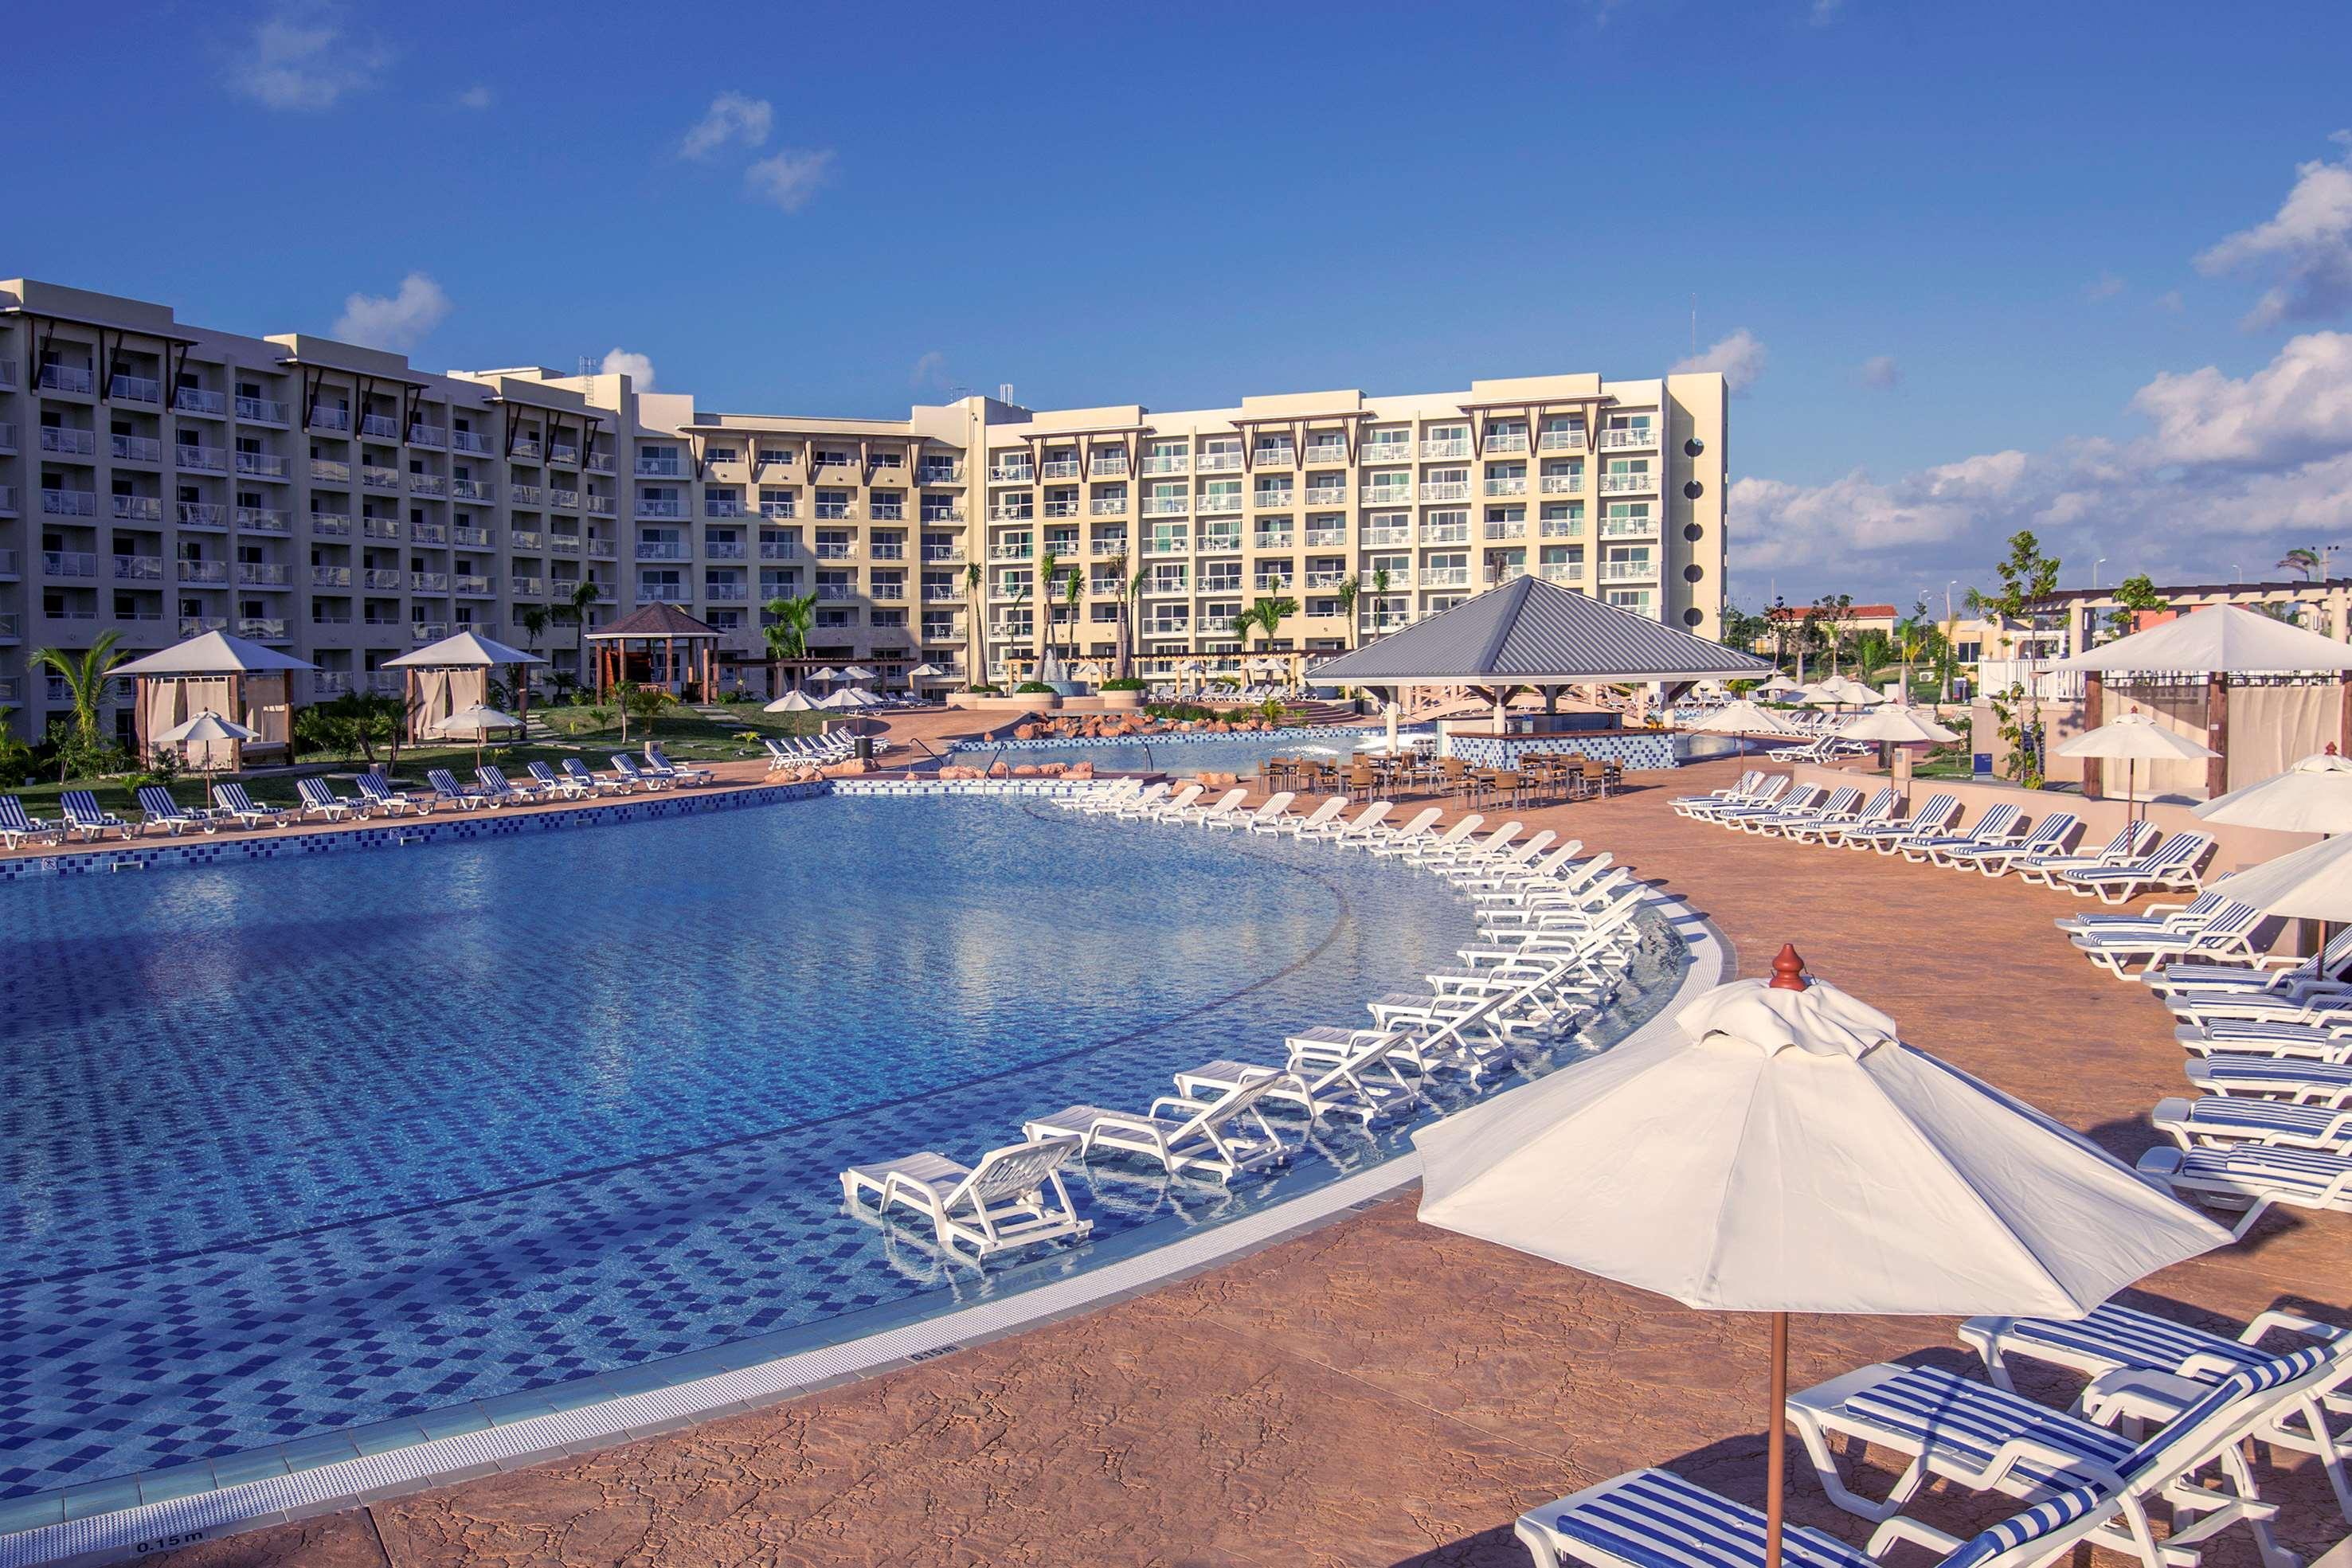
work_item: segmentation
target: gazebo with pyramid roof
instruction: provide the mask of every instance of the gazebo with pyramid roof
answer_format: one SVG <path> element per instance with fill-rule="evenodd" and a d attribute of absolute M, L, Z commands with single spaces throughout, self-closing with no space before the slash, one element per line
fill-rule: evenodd
<path fill-rule="evenodd" d="M 256 740 L 205 742 L 204 765 L 241 770 L 247 751 L 290 759 L 295 703 L 292 675 L 318 668 L 310 663 L 225 632 L 214 630 L 115 667 L 111 675 L 132 682 L 134 728 L 140 756 L 148 756 L 152 737 L 206 710 L 256 732 Z M 215 748 L 226 748 L 226 758 L 215 758 Z"/>
<path fill-rule="evenodd" d="M 599 698 L 616 683 L 628 680 L 661 686 L 682 697 L 694 687 L 698 701 L 709 702 L 717 698 L 716 652 L 720 634 L 716 629 L 671 604 L 657 601 L 640 608 L 613 622 L 586 632 L 586 641 L 595 647 L 594 689 Z"/>

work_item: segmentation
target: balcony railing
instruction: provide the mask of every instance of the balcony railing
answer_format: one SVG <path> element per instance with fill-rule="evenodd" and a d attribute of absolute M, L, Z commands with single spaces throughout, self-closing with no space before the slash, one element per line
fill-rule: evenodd
<path fill-rule="evenodd" d="M 1195 510 L 1203 513 L 1220 514 L 1237 513 L 1243 510 L 1241 493 L 1236 490 L 1204 490 L 1196 498 Z"/>
<path fill-rule="evenodd" d="M 226 528 L 229 523 L 228 508 L 218 503 L 184 501 L 176 503 L 175 513 L 177 525 L 184 528 Z"/>
<path fill-rule="evenodd" d="M 446 448 L 448 443 L 448 432 L 443 427 L 429 425 L 419 423 L 409 426 L 406 438 L 409 444 L 437 450 Z"/>
<path fill-rule="evenodd" d="M 1260 551 L 1295 549 L 1295 535 L 1289 531 L 1271 532 L 1261 531 L 1255 538 L 1254 548 Z"/>
<path fill-rule="evenodd" d="M 173 454 L 177 466 L 184 471 L 226 473 L 228 464 L 226 450 L 219 447 L 204 445 L 194 442 L 183 440 L 174 445 Z"/>
<path fill-rule="evenodd" d="M 596 517 L 611 517 L 614 515 L 614 499 L 609 497 L 591 495 L 585 498 L 583 509 L 587 515 Z"/>
<path fill-rule="evenodd" d="M 161 524 L 163 517 L 163 504 L 159 497 L 116 494 L 110 497 L 112 517 L 119 521 Z"/>
<path fill-rule="evenodd" d="M 1047 461 L 1040 465 L 1038 471 L 1039 476 L 1047 480 L 1074 479 L 1079 476 L 1080 465 L 1076 458 Z"/>
<path fill-rule="evenodd" d="M 362 538 L 382 541 L 397 541 L 403 537 L 403 525 L 398 518 L 368 517 L 362 519 Z"/>
<path fill-rule="evenodd" d="M 814 508 L 814 517 L 822 520 L 845 520 L 856 517 L 856 510 L 853 504 L 844 502 L 818 502 Z"/>
<path fill-rule="evenodd" d="M 961 470 L 958 465 L 925 465 L 919 472 L 919 483 L 925 486 L 944 486 L 958 483 L 961 477 Z"/>
<path fill-rule="evenodd" d="M 1254 508 L 1262 510 L 1270 509 L 1288 510 L 1293 507 L 1295 498 L 1294 492 L 1287 486 L 1276 488 L 1261 488 L 1253 492 L 1251 504 Z"/>
<path fill-rule="evenodd" d="M 449 635 L 447 623 L 436 621 L 414 621 L 410 623 L 412 641 L 422 643 L 438 641 Z"/>
<path fill-rule="evenodd" d="M 68 427 L 45 425 L 39 429 L 38 446 L 41 452 L 53 455 L 90 456 L 95 455 L 96 440 L 95 432 Z"/>
<path fill-rule="evenodd" d="M 161 440 L 152 437 L 116 434 L 110 436 L 110 452 L 114 460 L 160 465 L 163 455 Z"/>
<path fill-rule="evenodd" d="M 349 590 L 352 585 L 352 570 L 346 566 L 314 566 L 310 570 L 310 580 L 313 588 L 338 589 Z"/>
<path fill-rule="evenodd" d="M 362 465 L 361 480 L 363 487 L 386 491 L 401 488 L 402 476 L 398 469 L 378 465 Z M 436 493 L 428 489 L 419 493 Z M 419 476 L 420 478 L 432 478 L 427 476 Z"/>
<path fill-rule="evenodd" d="M 1470 446 L 1467 435 L 1422 440 L 1420 445 L 1420 456 L 1425 460 L 1465 457 L 1469 455 Z"/>
<path fill-rule="evenodd" d="M 800 555 L 800 548 L 796 540 L 762 540 L 759 546 L 759 559 L 765 560 L 794 559 Z"/>
<path fill-rule="evenodd" d="M 241 586 L 270 588 L 289 586 L 289 570 L 287 565 L 278 563 L 240 562 L 237 568 L 237 580 Z"/>
<path fill-rule="evenodd" d="M 709 602 L 748 602 L 750 591 L 748 585 L 741 582 L 712 581 L 705 583 L 703 597 Z"/>
<path fill-rule="evenodd" d="M 451 536 L 453 543 L 459 549 L 488 549 L 493 545 L 493 534 L 489 529 L 463 526 L 453 528 Z"/>
<path fill-rule="evenodd" d="M 1541 433 L 1537 443 L 1540 451 L 1582 451 L 1585 445 L 1584 433 L 1581 428 L 1547 430 Z"/>
<path fill-rule="evenodd" d="M 1338 548 L 1343 546 L 1346 540 L 1346 529 L 1325 528 L 1306 529 L 1303 541 L 1309 548 Z"/>
<path fill-rule="evenodd" d="M 845 560 L 854 559 L 856 554 L 856 545 L 848 541 L 819 541 L 813 547 L 815 559 L 826 560 Z"/>
<path fill-rule="evenodd" d="M 1523 497 L 1528 494 L 1528 483 L 1526 476 L 1510 476 L 1490 477 L 1484 481 L 1484 493 L 1489 497 Z"/>
<path fill-rule="evenodd" d="M 576 489 L 562 487 L 551 487 L 546 491 L 548 505 L 555 509 L 577 511 L 581 507 L 581 492 Z"/>
<path fill-rule="evenodd" d="M 1657 444 L 1654 428 L 1644 426 L 1633 428 L 1611 428 L 1603 431 L 1601 444 L 1603 450 L 1641 449 L 1653 447 Z"/>
<path fill-rule="evenodd" d="M 1439 545 L 1466 543 L 1471 536 L 1467 523 L 1433 524 L 1424 527 L 1423 543 Z"/>
<path fill-rule="evenodd" d="M 473 597 L 490 597 L 496 593 L 495 580 L 486 575 L 477 574 L 457 574 L 454 580 L 454 588 L 457 594 Z"/>
<path fill-rule="evenodd" d="M 288 472 L 288 461 L 284 456 L 265 452 L 239 451 L 235 455 L 235 471 L 240 476 L 270 479 L 285 479 Z"/>
<path fill-rule="evenodd" d="M 1411 504 L 1412 497 L 1412 487 L 1406 485 L 1386 485 L 1375 486 L 1365 486 L 1359 492 L 1362 505 L 1379 507 L 1398 507 Z"/>
<path fill-rule="evenodd" d="M 870 508 L 872 520 L 888 522 L 904 520 L 905 510 L 902 503 L 877 501 Z"/>
<path fill-rule="evenodd" d="M 574 467 L 579 465 L 579 449 L 576 445 L 560 443 L 551 443 L 549 448 L 549 460 L 552 465 Z"/>
<path fill-rule="evenodd" d="M 1601 494 L 1636 493 L 1650 491 L 1655 488 L 1655 478 L 1647 472 L 1605 474 L 1601 476 Z"/>
<path fill-rule="evenodd" d="M 1542 520 L 1539 525 L 1539 537 L 1546 538 L 1580 538 L 1584 532 L 1584 521 L 1580 518 L 1550 518 Z"/>
<path fill-rule="evenodd" d="M 1471 580 L 1468 568 L 1433 568 L 1423 570 L 1420 574 L 1421 585 L 1424 587 L 1467 587 Z"/>
<path fill-rule="evenodd" d="M 1286 444 L 1255 447 L 1251 455 L 1252 467 L 1292 467 L 1296 465 L 1296 450 Z"/>
<path fill-rule="evenodd" d="M 235 416 L 241 421 L 285 425 L 289 423 L 290 413 L 289 405 L 281 401 L 266 398 L 237 395 L 232 400 Z"/>
<path fill-rule="evenodd" d="M 333 485 L 349 486 L 352 479 L 351 465 L 342 461 L 311 458 L 309 466 L 310 476 L 313 481 Z"/>
<path fill-rule="evenodd" d="M 542 486 L 532 485 L 514 485 L 509 487 L 509 505 L 516 507 L 541 508 L 545 503 L 545 492 Z"/>
<path fill-rule="evenodd" d="M 222 585 L 227 581 L 226 562 L 218 560 L 182 559 L 176 563 L 177 580 L 184 584 Z"/>
<path fill-rule="evenodd" d="M 404 574 L 395 570 L 375 569 L 363 569 L 362 572 L 362 585 L 369 591 L 397 592 L 404 587 Z"/>
<path fill-rule="evenodd" d="M 472 431 L 453 429 L 450 437 L 450 450 L 486 456 L 492 455 L 493 448 L 487 437 Z"/>
<path fill-rule="evenodd" d="M 349 432 L 351 428 L 351 416 L 347 409 L 315 406 L 310 411 L 307 421 L 308 428 L 334 432 Z"/>
<path fill-rule="evenodd" d="M 1658 524 L 1654 518 L 1639 516 L 1611 516 L 1599 520 L 1598 536 L 1606 538 L 1650 538 L 1657 535 Z"/>
<path fill-rule="evenodd" d="M 587 456 L 584 466 L 588 472 L 610 475 L 614 470 L 614 461 L 611 453 L 593 451 Z"/>
<path fill-rule="evenodd" d="M 1528 437 L 1525 432 L 1489 432 L 1482 442 L 1482 452 L 1486 455 L 1501 455 L 1524 454 L 1529 450 Z"/>
<path fill-rule="evenodd" d="M 362 414 L 360 421 L 360 434 L 385 441 L 396 441 L 399 437 L 401 426 L 394 417 L 376 414 Z"/>
<path fill-rule="evenodd" d="M 408 575 L 408 587 L 412 592 L 447 593 L 449 587 L 449 573 L 435 571 L 411 571 Z"/>
<path fill-rule="evenodd" d="M 163 576 L 162 557 L 141 555 L 116 555 L 112 560 L 113 576 L 116 580 L 161 581 Z"/>
<path fill-rule="evenodd" d="M 635 559 L 641 561 L 683 561 L 692 559 L 691 549 L 686 543 L 674 541 L 641 541 L 635 547 Z"/>
<path fill-rule="evenodd" d="M 1361 534 L 1361 542 L 1367 546 L 1394 546 L 1410 545 L 1412 541 L 1412 529 L 1408 524 L 1364 528 Z"/>
<path fill-rule="evenodd" d="M 57 363 L 40 365 L 37 377 L 37 385 L 40 390 L 86 395 L 92 393 L 94 382 L 93 373 L 88 366 L 78 367 Z"/>
<path fill-rule="evenodd" d="M 467 478 L 453 478 L 450 482 L 451 496 L 454 500 L 487 503 L 494 501 L 496 493 L 494 486 L 489 484 Z"/>
<path fill-rule="evenodd" d="M 1603 581 L 1654 581 L 1658 575 L 1658 569 L 1654 562 L 1647 560 L 1603 560 L 1601 564 L 1600 579 Z"/>
<path fill-rule="evenodd" d="M 1176 475 L 1187 473 L 1189 465 L 1189 455 L 1183 454 L 1146 455 L 1141 461 L 1140 470 L 1143 475 Z"/>
<path fill-rule="evenodd" d="M 163 389 L 160 380 L 116 372 L 110 380 L 109 395 L 110 399 L 159 405 L 163 400 Z"/>
<path fill-rule="evenodd" d="M 278 617 L 240 617 L 236 623 L 237 635 L 250 640 L 267 643 L 289 641 L 288 620 Z"/>
<path fill-rule="evenodd" d="M 1467 499 L 1470 494 L 1470 486 L 1467 481 L 1442 481 L 1423 484 L 1420 486 L 1420 498 L 1425 502 L 1438 502 Z"/>
<path fill-rule="evenodd" d="M 45 488 L 41 492 L 41 510 L 45 515 L 62 516 L 95 517 L 97 513 L 97 497 L 95 492 Z"/>
<path fill-rule="evenodd" d="M 450 541 L 447 526 L 436 523 L 416 522 L 410 525 L 410 534 L 413 542 L 419 545 L 433 546 L 445 546 Z"/>
<path fill-rule="evenodd" d="M 1489 540 L 1519 540 L 1527 538 L 1527 524 L 1522 521 L 1490 521 L 1485 525 L 1485 538 Z"/>

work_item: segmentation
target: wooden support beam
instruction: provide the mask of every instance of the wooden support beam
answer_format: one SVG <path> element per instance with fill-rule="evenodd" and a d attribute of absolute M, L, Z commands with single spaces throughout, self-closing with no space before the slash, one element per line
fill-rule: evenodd
<path fill-rule="evenodd" d="M 2093 671 L 2085 676 L 2084 725 L 2086 730 L 2098 728 L 2104 722 L 2104 684 L 2102 672 Z M 2104 776 L 2101 758 L 2085 758 L 2084 764 L 2083 794 L 2086 800 L 2103 799 Z"/>
<path fill-rule="evenodd" d="M 2216 752 L 2207 764 L 2207 789 L 2209 798 L 2218 797 L 2228 790 L 2228 676 L 2217 672 L 2209 676 L 2207 744 Z"/>

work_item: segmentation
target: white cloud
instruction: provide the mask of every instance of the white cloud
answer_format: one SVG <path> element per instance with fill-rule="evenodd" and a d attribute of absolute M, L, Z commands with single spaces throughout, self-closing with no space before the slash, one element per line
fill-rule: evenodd
<path fill-rule="evenodd" d="M 494 91 L 487 84 L 476 84 L 458 94 L 456 101 L 458 107 L 474 111 L 486 110 L 493 105 L 495 99 Z"/>
<path fill-rule="evenodd" d="M 1843 9 L 1843 0 L 1813 0 L 1808 16 L 1811 25 L 1818 26 L 1827 25 L 1833 21 Z"/>
<path fill-rule="evenodd" d="M 2155 302 L 2158 308 L 2168 312 L 2177 314 L 2184 309 L 2184 298 L 2181 290 L 2175 288 L 2158 296 Z"/>
<path fill-rule="evenodd" d="M 2123 293 L 2126 282 L 2120 277 L 2111 272 L 2104 272 L 2098 278 L 2084 287 L 2085 298 L 2095 302 L 2105 301 Z"/>
<path fill-rule="evenodd" d="M 1867 360 L 1858 368 L 1857 374 L 1862 385 L 1872 390 L 1889 391 L 1897 388 L 1903 380 L 1903 371 L 1893 355 L 1879 355 Z"/>
<path fill-rule="evenodd" d="M 2236 379 L 2211 368 L 2157 376 L 2134 397 L 2130 409 L 2148 422 L 2147 433 L 2126 441 L 2073 437 L 2039 450 L 1989 453 L 1880 481 L 1860 468 L 1820 486 L 1745 477 L 1727 492 L 1736 580 L 1751 603 L 1759 593 L 1758 572 L 1774 573 L 1785 597 L 1838 589 L 1906 600 L 1920 582 L 1990 585 L 1990 570 L 2009 533 L 2032 528 L 2048 552 L 2075 562 L 2105 554 L 2112 569 L 2148 572 L 2159 581 L 2227 578 L 2233 563 L 2253 571 L 2289 547 L 2352 529 L 2352 333 L 2316 332 L 2292 340 L 2265 367 Z"/>
<path fill-rule="evenodd" d="M 249 37 L 238 44 L 226 78 L 231 89 L 275 110 L 320 111 L 332 108 L 346 96 L 372 88 L 395 57 L 394 50 L 378 39 L 352 35 L 344 27 L 341 7 L 325 0 L 285 0 L 256 25 Z"/>
<path fill-rule="evenodd" d="M 688 131 L 679 146 L 679 156 L 698 160 L 735 142 L 752 149 L 764 145 L 772 131 L 773 114 L 772 102 L 729 90 L 715 97 L 702 119 Z"/>
<path fill-rule="evenodd" d="M 919 389 L 940 387 L 946 384 L 946 357 L 942 351 L 935 350 L 924 352 L 915 362 L 910 372 L 910 386 Z"/>
<path fill-rule="evenodd" d="M 2273 279 L 2243 323 L 2249 329 L 2333 318 L 2352 308 L 2352 132 L 2337 131 L 2332 139 L 2348 150 L 2336 161 L 2316 160 L 2298 165 L 2296 182 L 2276 214 L 2265 223 L 2226 237 L 2196 258 L 2198 267 L 2209 276 L 2246 270 Z"/>
<path fill-rule="evenodd" d="M 799 212 L 831 177 L 836 155 L 832 149 L 814 150 L 785 149 L 748 167 L 745 172 L 746 190 L 755 199 L 769 203 L 788 213 Z"/>
<path fill-rule="evenodd" d="M 333 336 L 347 342 L 396 351 L 407 351 L 423 340 L 450 313 L 453 305 L 444 291 L 428 275 L 414 271 L 404 277 L 396 292 L 390 296 L 373 296 L 354 292 L 347 297 L 343 310 L 332 328 Z"/>
<path fill-rule="evenodd" d="M 1738 393 L 1752 386 L 1764 371 L 1768 357 L 1765 345 L 1743 326 L 1697 354 L 1676 362 L 1670 368 L 1672 373 L 1718 371 L 1724 375 L 1728 392 Z"/>
<path fill-rule="evenodd" d="M 601 371 L 604 374 L 625 374 L 632 378 L 635 391 L 641 393 L 654 391 L 656 384 L 655 366 L 649 356 L 640 352 L 631 351 L 615 347 L 605 353 L 601 363 Z"/>

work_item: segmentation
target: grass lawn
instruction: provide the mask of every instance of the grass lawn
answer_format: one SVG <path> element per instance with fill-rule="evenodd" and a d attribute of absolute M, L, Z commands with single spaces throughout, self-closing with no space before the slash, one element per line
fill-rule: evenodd
<path fill-rule="evenodd" d="M 738 738 L 745 730 L 779 737 L 815 734 L 826 715 L 763 713 L 756 704 L 729 710 L 723 724 L 689 710 L 674 711 L 651 724 L 630 722 L 627 749 L 639 756 L 647 738 L 657 740 L 677 761 L 735 760 L 760 755 L 759 743 Z M 518 776 L 535 759 L 558 767 L 564 757 L 577 757 L 601 770 L 608 755 L 623 748 L 616 723 L 578 736 L 484 747 L 480 758 Z M 16 794 L 31 816 L 54 819 L 58 815 L 58 798 L 63 789 L 90 789 L 103 808 L 135 821 L 133 785 L 126 779 L 79 779 L 61 785 L 50 778 L 1 792 Z M 243 776 L 251 798 L 264 806 L 296 805 L 298 778 L 318 774 L 352 774 L 367 766 L 362 759 L 308 755 L 290 770 Z M 426 768 L 446 766 L 462 780 L 471 782 L 477 756 L 473 746 L 432 746 L 402 747 L 397 778 L 420 786 Z M 206 805 L 206 781 L 201 774 L 184 774 L 172 784 L 173 797 L 185 805 Z M 552 710 L 559 719 L 583 710 L 559 707 Z M 534 706 L 534 721 L 549 709 Z M 352 789 L 339 786 L 338 793 L 352 795 Z"/>

